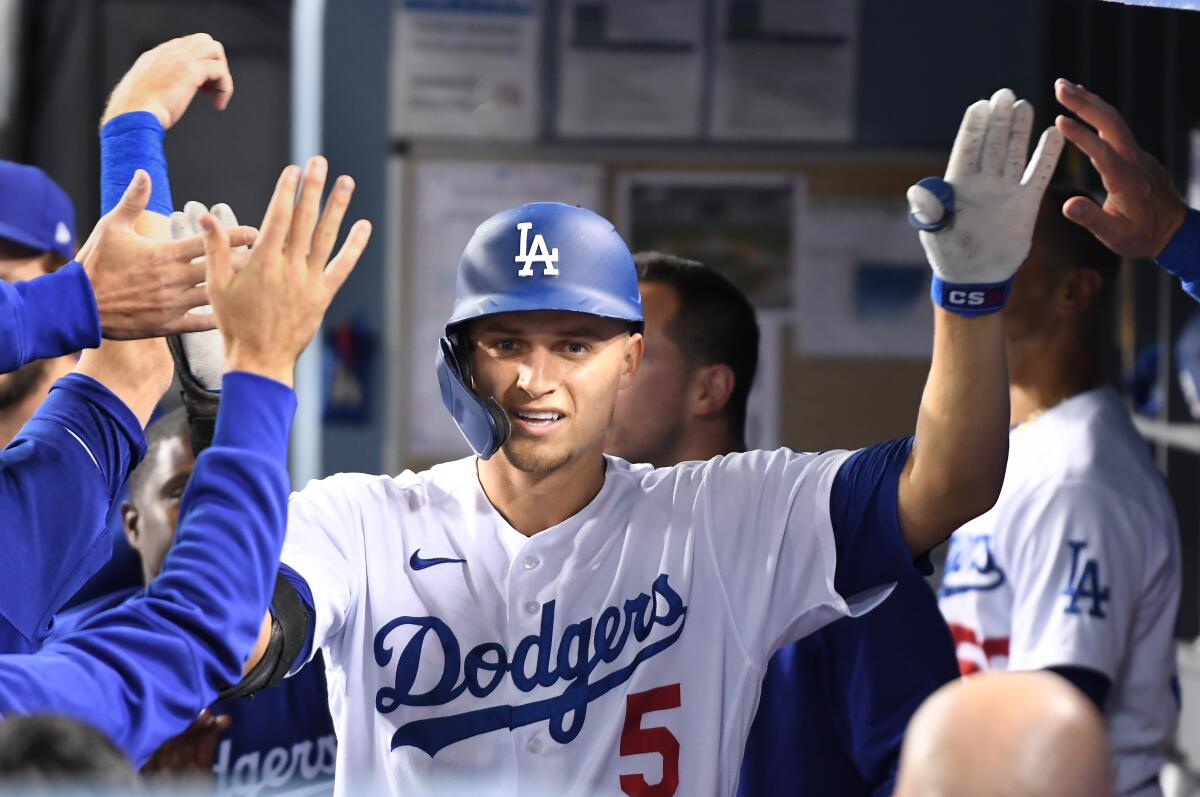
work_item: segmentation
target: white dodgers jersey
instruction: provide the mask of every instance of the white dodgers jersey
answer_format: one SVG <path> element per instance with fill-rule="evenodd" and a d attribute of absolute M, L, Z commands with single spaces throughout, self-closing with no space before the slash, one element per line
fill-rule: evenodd
<path fill-rule="evenodd" d="M 504 795 L 732 795 L 766 663 L 774 650 L 832 621 L 878 602 L 880 590 L 857 598 L 854 610 L 834 591 L 835 547 L 829 512 L 830 487 L 846 452 L 811 455 L 783 451 L 737 454 L 657 471 L 608 457 L 604 486 L 579 514 L 530 538 L 515 531 L 492 506 L 480 487 L 473 457 L 394 478 L 342 475 L 313 483 L 292 498 L 283 561 L 307 580 L 315 607 L 315 644 L 324 650 L 338 749 L 336 793 L 344 796 L 370 793 Z"/>
<path fill-rule="evenodd" d="M 1174 631 L 1181 581 L 1177 521 L 1160 474 L 1114 391 L 1103 388 L 1077 395 L 1013 430 L 1003 492 L 994 508 L 954 533 L 938 601 L 955 639 L 961 672 L 1079 667 L 1103 673 L 1111 683 L 1105 711 L 1117 768 L 1117 794 L 1158 794 L 1157 777 L 1178 718 Z"/>

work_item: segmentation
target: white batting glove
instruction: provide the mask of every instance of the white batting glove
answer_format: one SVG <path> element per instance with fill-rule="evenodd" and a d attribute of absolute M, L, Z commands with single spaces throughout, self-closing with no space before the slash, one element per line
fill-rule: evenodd
<path fill-rule="evenodd" d="M 1033 119 L 1033 107 L 1006 88 L 996 92 L 990 100 L 979 100 L 966 110 L 951 153 L 944 178 L 925 178 L 907 190 L 911 223 L 920 230 L 919 236 L 934 274 L 932 296 L 935 303 L 960 315 L 973 316 L 999 311 L 1005 303 L 1014 274 L 1028 255 L 1041 198 L 1054 172 L 1064 141 L 1054 126 L 1044 131 L 1033 155 L 1026 166 L 1026 155 Z"/>
<path fill-rule="evenodd" d="M 220 391 L 224 366 L 224 345 L 222 335 L 218 329 L 208 331 L 182 334 L 180 338 L 190 372 L 202 388 L 212 391 Z M 185 204 L 183 212 L 176 211 L 171 215 L 170 222 L 172 239 L 181 239 L 202 233 L 198 219 L 210 211 L 225 228 L 237 227 L 237 219 L 229 206 L 223 203 L 215 205 L 210 209 L 198 202 L 192 201 Z M 191 311 L 196 313 L 211 314 L 211 307 L 206 305 Z"/>

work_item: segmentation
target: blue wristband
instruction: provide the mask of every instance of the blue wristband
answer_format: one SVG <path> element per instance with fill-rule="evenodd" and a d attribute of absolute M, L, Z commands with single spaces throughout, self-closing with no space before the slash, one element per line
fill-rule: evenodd
<path fill-rule="evenodd" d="M 136 111 L 118 115 L 105 124 L 100 131 L 101 165 L 101 213 L 106 214 L 117 204 L 132 180 L 135 171 L 140 167 L 150 175 L 152 189 L 147 210 L 169 217 L 173 210 L 163 145 L 164 129 L 154 114 L 146 111 Z"/>
<path fill-rule="evenodd" d="M 968 317 L 974 317 L 994 313 L 1002 309 L 1009 295 L 1012 279 L 997 283 L 985 284 L 960 284 L 945 282 L 935 275 L 932 280 L 931 297 L 934 303 L 951 312 Z"/>

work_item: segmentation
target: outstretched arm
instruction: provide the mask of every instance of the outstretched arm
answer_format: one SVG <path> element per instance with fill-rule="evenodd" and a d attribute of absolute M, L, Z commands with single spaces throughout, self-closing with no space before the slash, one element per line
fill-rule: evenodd
<path fill-rule="evenodd" d="M 944 180 L 923 181 L 909 190 L 913 219 L 934 272 L 935 332 L 932 364 L 918 416 L 914 446 L 898 485 L 898 510 L 903 538 L 912 553 L 923 554 L 942 541 L 964 522 L 988 510 L 999 496 L 1007 461 L 1009 411 L 1006 360 L 1000 310 L 1005 303 L 1013 275 L 1028 255 L 1040 199 L 1053 173 L 1063 143 L 1055 128 L 1045 131 L 1027 168 L 1026 156 L 1034 109 L 1004 89 L 967 109 L 953 148 Z"/>

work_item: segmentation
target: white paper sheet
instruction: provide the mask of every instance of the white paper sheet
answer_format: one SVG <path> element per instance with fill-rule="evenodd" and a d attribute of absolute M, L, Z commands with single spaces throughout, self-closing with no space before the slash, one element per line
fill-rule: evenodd
<path fill-rule="evenodd" d="M 858 0 L 759 0 L 752 2 L 718 0 L 714 20 L 714 72 L 710 127 L 712 137 L 722 140 L 810 140 L 849 141 L 854 136 L 858 49 Z"/>
<path fill-rule="evenodd" d="M 397 137 L 432 136 L 474 139 L 531 140 L 539 135 L 541 124 L 541 28 L 542 0 L 396 0 L 393 21 L 391 129 Z"/>
<path fill-rule="evenodd" d="M 570 137 L 698 137 L 701 127 L 704 0 L 565 0 L 559 24 L 559 79 L 557 129 L 560 135 Z"/>
<path fill-rule="evenodd" d="M 411 263 L 408 338 L 410 371 L 405 386 L 409 396 L 408 437 L 410 458 L 439 459 L 471 453 L 442 404 L 434 367 L 437 345 L 453 306 L 457 265 L 465 245 L 479 224 L 501 210 L 532 201 L 558 201 L 584 206 L 604 215 L 602 167 L 586 164 L 505 163 L 442 161 L 425 161 L 414 164 L 414 229 L 405 231 L 413 242 Z"/>

